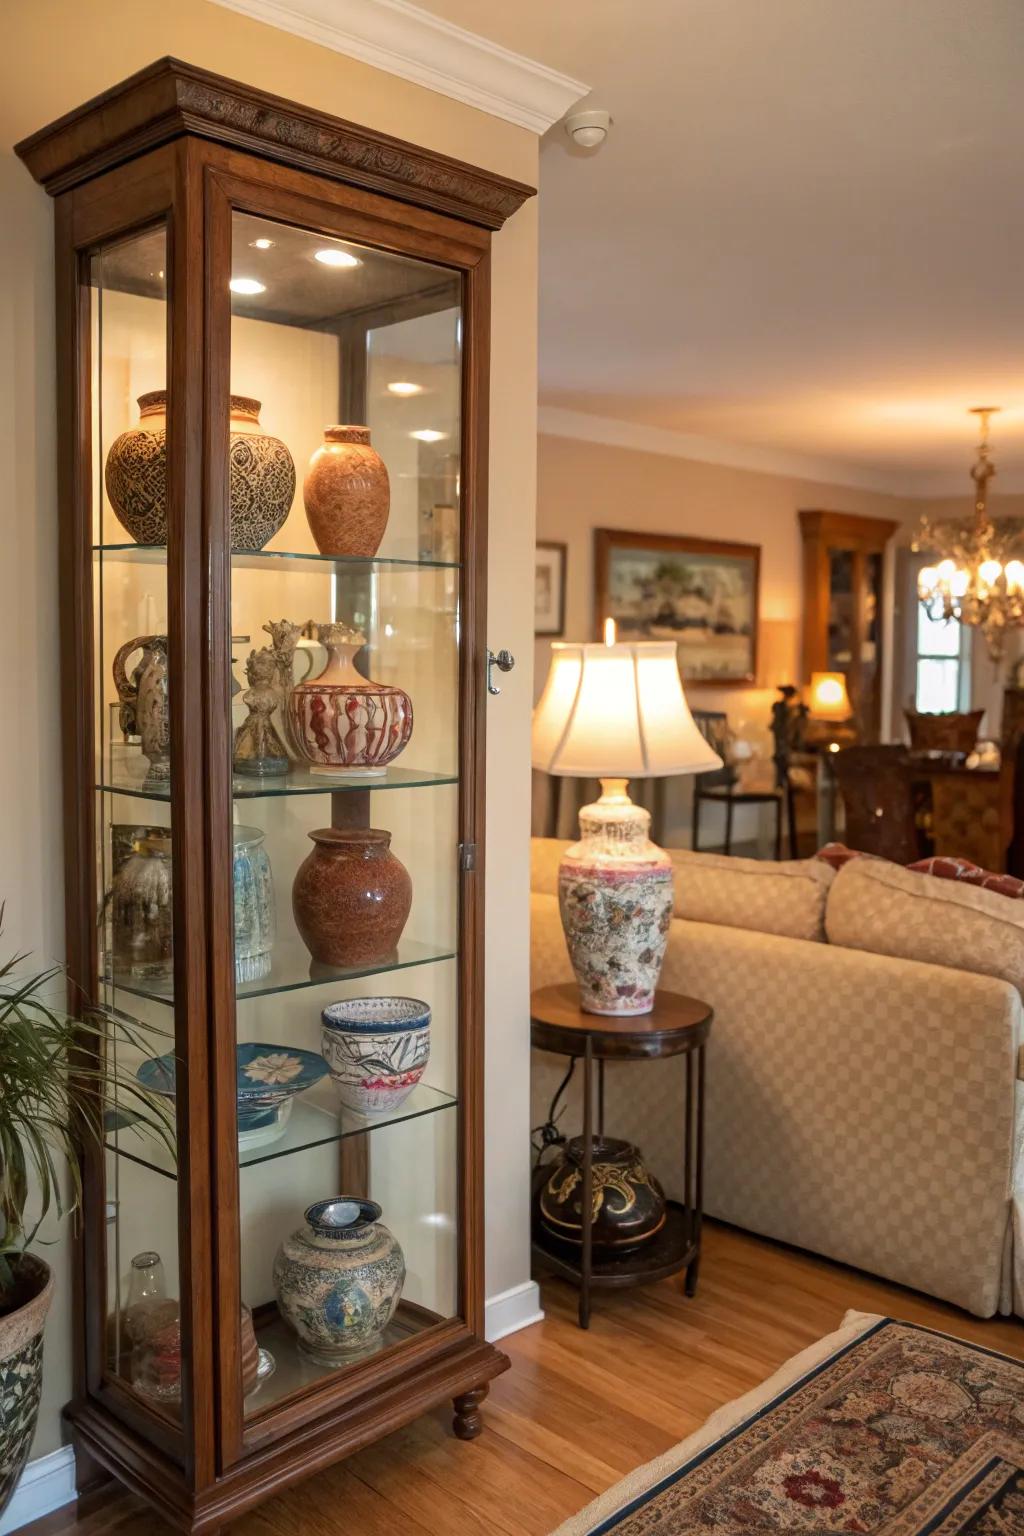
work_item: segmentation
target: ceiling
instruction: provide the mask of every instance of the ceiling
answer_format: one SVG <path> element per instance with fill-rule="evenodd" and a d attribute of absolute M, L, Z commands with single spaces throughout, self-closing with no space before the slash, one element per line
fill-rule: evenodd
<path fill-rule="evenodd" d="M 1021 0 L 622 0 L 591 0 L 583 6 L 530 0 L 419 0 L 428 11 L 593 85 L 585 105 L 607 107 L 616 123 L 600 152 L 575 151 L 558 124 L 544 136 L 541 164 L 541 403 L 629 423 L 825 461 L 836 477 L 912 494 L 965 489 L 975 430 L 966 408 L 991 402 L 1005 407 L 992 430 L 1000 487 L 1024 489 L 1024 210 L 1018 158 L 1024 146 L 1024 5 Z"/>

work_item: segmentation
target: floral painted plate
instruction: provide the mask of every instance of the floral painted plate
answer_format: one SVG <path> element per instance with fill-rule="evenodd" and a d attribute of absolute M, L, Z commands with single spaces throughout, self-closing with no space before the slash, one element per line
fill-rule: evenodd
<path fill-rule="evenodd" d="M 237 1076 L 237 1115 L 240 1147 L 263 1144 L 283 1133 L 294 1096 L 312 1087 L 327 1074 L 328 1068 L 321 1055 L 309 1051 L 260 1042 L 247 1042 L 236 1046 Z M 145 1061 L 137 1070 L 137 1078 L 144 1088 L 174 1098 L 176 1086 L 174 1054 L 168 1054 Z"/>

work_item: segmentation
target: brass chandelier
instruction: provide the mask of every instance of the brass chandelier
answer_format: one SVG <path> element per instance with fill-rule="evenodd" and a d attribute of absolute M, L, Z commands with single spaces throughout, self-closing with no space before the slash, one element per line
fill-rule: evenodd
<path fill-rule="evenodd" d="M 935 522 L 922 518 L 913 544 L 915 550 L 926 549 L 940 556 L 937 564 L 924 567 L 918 577 L 918 597 L 929 617 L 976 627 L 983 633 L 991 659 L 998 664 L 1003 658 L 1008 631 L 1024 626 L 1024 523 L 1020 518 L 991 520 L 987 508 L 988 485 L 997 472 L 989 454 L 989 421 L 999 407 L 976 407 L 970 412 L 979 418 L 980 430 L 978 457 L 970 472 L 975 489 L 974 516 L 968 520 Z"/>

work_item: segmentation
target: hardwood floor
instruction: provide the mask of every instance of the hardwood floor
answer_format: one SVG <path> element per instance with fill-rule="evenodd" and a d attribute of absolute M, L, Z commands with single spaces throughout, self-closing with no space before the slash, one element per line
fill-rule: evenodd
<path fill-rule="evenodd" d="M 791 1355 L 838 1326 L 847 1308 L 892 1315 L 931 1326 L 1024 1359 L 1024 1324 L 1012 1319 L 980 1320 L 922 1296 L 731 1229 L 709 1224 L 698 1296 L 686 1301 L 676 1280 L 616 1296 L 599 1293 L 588 1334 L 575 1327 L 576 1292 L 560 1280 L 544 1283 L 545 1321 L 504 1341 L 514 1368 L 495 1383 L 484 1409 L 486 1428 L 479 1440 L 463 1445 L 451 1435 L 451 1410 L 438 1410 L 321 1477 L 319 1510 L 311 1509 L 309 1485 L 298 1485 L 231 1526 L 232 1536 L 476 1536 L 542 1536 L 633 1467 L 662 1453 L 699 1426 L 715 1408 L 759 1383 Z M 43 1536 L 159 1536 L 167 1527 L 130 1496 L 110 1490 L 78 1519 L 71 1507 L 30 1528 Z"/>

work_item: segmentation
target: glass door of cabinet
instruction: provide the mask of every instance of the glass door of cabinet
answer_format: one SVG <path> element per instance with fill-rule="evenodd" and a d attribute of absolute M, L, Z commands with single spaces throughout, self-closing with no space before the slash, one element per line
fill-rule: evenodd
<path fill-rule="evenodd" d="M 251 1426 L 297 1396 L 335 1390 L 364 1363 L 459 1311 L 459 984 L 461 275 L 441 266 L 238 211 L 232 213 L 226 498 L 230 525 L 231 746 L 235 1092 L 242 1424 Z"/>

